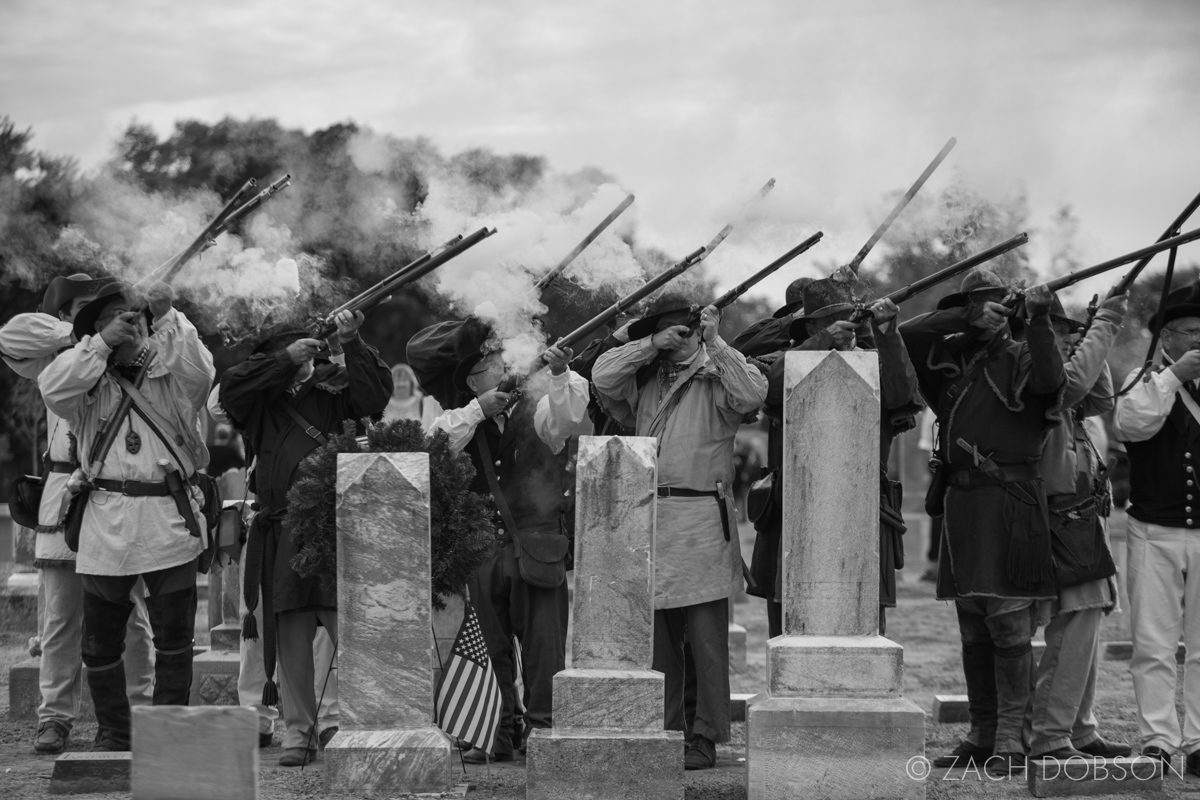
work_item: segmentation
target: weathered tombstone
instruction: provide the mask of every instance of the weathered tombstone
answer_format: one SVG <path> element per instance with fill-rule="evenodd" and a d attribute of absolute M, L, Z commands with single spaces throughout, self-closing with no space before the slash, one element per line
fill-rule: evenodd
<path fill-rule="evenodd" d="M 767 690 L 748 707 L 747 750 L 748 798 L 924 798 L 925 785 L 906 776 L 906 762 L 924 753 L 924 713 L 902 697 L 902 647 L 878 635 L 879 415 L 878 367 L 875 352 L 790 352 L 786 355 L 783 486 L 783 634 L 767 643 Z"/>
<path fill-rule="evenodd" d="M 33 565 L 36 534 L 33 530 L 20 525 L 10 519 L 5 505 L 3 517 L 0 521 L 10 526 L 12 547 L 11 554 L 13 568 L 0 592 L 5 608 L 0 618 L 4 620 L 8 631 L 13 632 L 36 634 L 40 631 L 39 574 Z"/>
<path fill-rule="evenodd" d="M 133 800 L 258 800 L 259 751 L 257 743 L 258 723 L 256 710 L 243 706 L 137 706 L 132 709 L 132 764 L 131 787 Z"/>
<path fill-rule="evenodd" d="M 339 677 L 340 731 L 326 747 L 326 787 L 331 791 L 373 797 L 422 792 L 443 792 L 452 788 L 451 740 L 433 724 L 433 688 L 431 611 L 430 492 L 428 455 L 424 453 L 357 453 L 339 455 L 337 480 Z"/>
<path fill-rule="evenodd" d="M 575 585 L 571 667 L 555 675 L 553 689 L 553 729 L 535 729 L 528 741 L 526 795 L 531 800 L 577 797 L 645 800 L 683 796 L 683 734 L 663 730 L 664 680 L 661 673 L 652 670 L 653 572 L 651 559 L 655 514 L 656 482 L 656 440 L 645 437 L 584 437 L 580 439 L 577 468 Z"/>

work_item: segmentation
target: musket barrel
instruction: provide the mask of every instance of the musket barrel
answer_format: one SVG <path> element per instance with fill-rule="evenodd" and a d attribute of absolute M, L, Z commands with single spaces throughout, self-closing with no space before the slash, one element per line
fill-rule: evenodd
<path fill-rule="evenodd" d="M 814 234 L 739 284 L 722 295 L 712 304 L 719 309 L 725 308 L 734 302 L 752 287 L 818 243 L 823 238 L 823 232 L 819 231 Z"/>
<path fill-rule="evenodd" d="M 447 249 L 463 239 L 463 235 L 457 235 L 441 245 L 425 253 L 382 279 L 367 289 L 333 309 L 326 317 L 331 317 L 340 311 L 352 308 L 368 299 L 374 294 L 382 292 L 390 293 L 394 291 L 393 284 L 404 277 L 411 271 L 424 265 L 438 253 Z"/>
<path fill-rule="evenodd" d="M 1200 239 L 1200 228 L 1184 233 L 1162 239 L 1154 244 L 1090 267 L 1073 272 L 1047 282 L 1047 287 L 1054 292 L 1114 268 L 1145 259 L 1146 263 L 1156 254 L 1165 250 L 1169 250 L 1191 242 Z"/>
<path fill-rule="evenodd" d="M 634 194 L 628 194 L 620 204 L 611 212 L 590 232 L 581 241 L 569 254 L 535 284 L 535 289 L 540 292 L 544 290 L 606 229 L 634 202 L 635 198 Z"/>
<path fill-rule="evenodd" d="M 1022 232 L 1006 240 L 923 278 L 885 296 L 890 301 L 900 303 L 925 290 L 969 269 L 991 260 L 1028 242 L 1028 233 Z"/>
<path fill-rule="evenodd" d="M 1178 233 L 1181 228 L 1200 206 L 1200 194 L 1197 194 L 1178 216 L 1171 223 L 1157 241 L 1160 241 Z M 1153 255 L 1141 259 L 1121 280 L 1117 286 L 1119 293 L 1126 292 L 1139 275 L 1152 260 Z"/>
<path fill-rule="evenodd" d="M 366 311 L 406 285 L 416 282 L 446 263 L 495 233 L 497 229 L 484 227 L 469 235 L 462 238 L 442 251 L 435 254 L 419 266 L 403 268 L 398 279 L 380 282 L 387 285 L 365 296 L 360 295 L 359 301 L 353 305 L 345 304 L 339 310 Z M 314 338 L 324 339 L 336 332 L 336 326 L 328 317 L 314 334 Z"/>
<path fill-rule="evenodd" d="M 861 263 L 890 227 L 898 216 L 917 194 L 927 180 L 947 156 L 957 143 L 956 138 L 951 137 L 931 162 L 912 185 L 885 219 L 876 229 L 866 243 L 848 264 L 852 271 L 857 272 Z"/>

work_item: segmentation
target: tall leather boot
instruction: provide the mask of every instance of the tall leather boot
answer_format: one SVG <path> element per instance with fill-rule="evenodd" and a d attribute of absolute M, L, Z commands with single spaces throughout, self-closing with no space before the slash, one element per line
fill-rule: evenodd
<path fill-rule="evenodd" d="M 1030 699 L 1033 658 L 1030 643 L 1025 643 L 1014 647 L 997 649 L 995 656 L 995 678 L 997 693 L 996 755 L 995 764 L 989 763 L 988 774 L 1013 774 L 1025 769 L 1025 748 L 1023 738 L 1023 728 L 1024 716 Z"/>
<path fill-rule="evenodd" d="M 989 749 L 995 745 L 997 720 L 997 691 L 995 649 L 992 643 L 964 643 L 962 647 L 962 661 L 968 696 L 968 710 L 971 727 L 967 739 L 977 746 Z"/>
<path fill-rule="evenodd" d="M 982 767 L 993 752 L 995 742 L 997 719 L 997 690 L 996 685 L 994 647 L 991 642 L 971 643 L 963 642 L 962 647 L 962 665 L 968 692 L 968 710 L 971 726 L 967 736 L 950 753 L 935 757 L 931 763 L 938 768 L 951 768 Z"/>
<path fill-rule="evenodd" d="M 127 692 L 123 655 L 126 623 L 133 606 L 132 602 L 112 602 L 85 590 L 83 597 L 83 625 L 82 658 L 98 724 L 96 743 L 98 750 L 125 751 L 130 750 L 131 728 L 130 705 Z"/>
<path fill-rule="evenodd" d="M 119 752 L 130 750 L 131 738 L 131 711 L 126 689 L 126 680 L 123 659 L 105 666 L 85 668 L 89 688 L 92 696 L 98 727 L 95 743 L 98 750 Z"/>
<path fill-rule="evenodd" d="M 146 601 L 156 650 L 153 705 L 188 705 L 192 680 L 193 656 L 193 638 L 196 604 L 196 591 L 194 586 L 183 590 L 148 597 Z"/>

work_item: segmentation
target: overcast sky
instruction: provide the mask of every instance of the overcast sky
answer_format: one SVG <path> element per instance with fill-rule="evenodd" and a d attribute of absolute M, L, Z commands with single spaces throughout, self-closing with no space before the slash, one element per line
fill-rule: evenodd
<path fill-rule="evenodd" d="M 960 142 L 930 186 L 948 181 L 954 172 L 993 197 L 1026 190 L 1036 226 L 1061 204 L 1070 204 L 1081 219 L 1079 251 L 1085 261 L 1100 260 L 1151 242 L 1200 187 L 1200 6 L 1190 0 L 878 0 L 641 0 L 634 2 L 515 0 L 500 2 L 357 0 L 208 0 L 202 4 L 167 0 L 0 0 L 0 112 L 33 129 L 40 150 L 77 156 L 87 168 L 107 156 L 118 133 L 135 117 L 165 133 L 181 118 L 268 117 L 308 130 L 350 119 L 384 134 L 430 137 L 446 154 L 470 147 L 545 155 L 554 169 L 600 166 L 633 193 L 641 240 L 681 255 L 704 243 L 769 176 L 779 180 L 771 202 L 772 222 L 739 230 L 713 265 L 747 274 L 762 263 L 734 263 L 771 257 L 820 227 L 826 231 L 819 257 L 848 259 L 886 212 L 882 194 L 906 187 L 951 135 Z"/>

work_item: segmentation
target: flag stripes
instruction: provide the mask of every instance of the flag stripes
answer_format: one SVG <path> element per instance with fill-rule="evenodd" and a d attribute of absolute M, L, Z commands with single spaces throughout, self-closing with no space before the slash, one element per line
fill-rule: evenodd
<path fill-rule="evenodd" d="M 435 721 L 443 731 L 489 753 L 493 749 L 500 719 L 501 705 L 499 685 L 487 653 L 477 615 L 471 604 L 467 601 L 463 620 L 444 670 L 442 679 L 435 697 Z"/>

